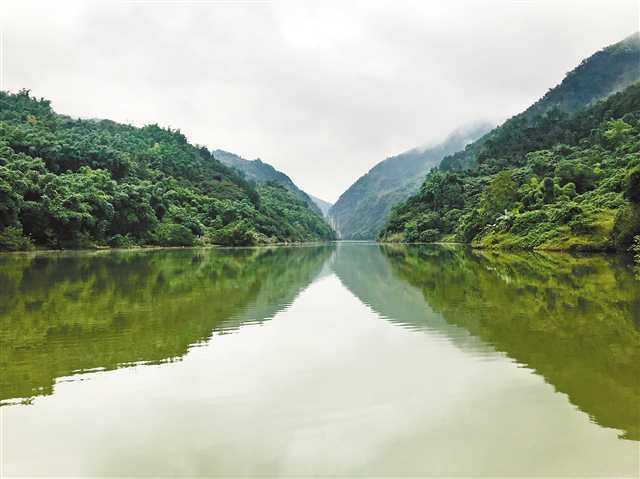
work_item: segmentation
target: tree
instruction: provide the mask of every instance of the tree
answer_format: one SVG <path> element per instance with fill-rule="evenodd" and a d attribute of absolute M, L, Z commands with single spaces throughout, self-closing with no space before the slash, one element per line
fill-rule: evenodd
<path fill-rule="evenodd" d="M 631 133 L 633 131 L 633 127 L 620 118 L 615 120 L 611 120 L 605 124 L 605 128 L 606 128 L 603 134 L 604 137 L 615 145 L 622 143 Z"/>
<path fill-rule="evenodd" d="M 217 161 L 206 148 L 190 144 L 180 131 L 152 125 L 140 128 L 104 120 L 79 120 L 55 114 L 48 101 L 32 98 L 27 90 L 16 94 L 0 92 L 0 231 L 10 227 L 7 238 L 28 237 L 38 246 L 55 247 L 89 247 L 96 244 L 121 246 L 149 243 L 175 245 L 192 244 L 199 235 L 215 236 L 215 231 L 240 220 L 246 227 L 223 232 L 222 237 L 231 234 L 237 244 L 263 240 L 298 241 L 331 239 L 335 236 L 328 224 L 305 203 L 294 202 L 287 191 L 271 195 L 271 191 L 247 182 L 240 174 Z M 262 201 L 261 195 L 272 196 L 270 201 Z"/>
<path fill-rule="evenodd" d="M 480 203 L 480 207 L 483 212 L 488 215 L 493 216 L 511 208 L 518 198 L 518 188 L 515 182 L 511 171 L 503 171 L 494 178 L 484 192 Z"/>
<path fill-rule="evenodd" d="M 624 194 L 626 198 L 635 203 L 640 203 L 640 166 L 637 166 L 628 172 L 625 178 L 624 190 Z"/>
<path fill-rule="evenodd" d="M 249 246 L 255 244 L 255 236 L 249 225 L 245 221 L 240 221 L 228 225 L 215 232 L 212 239 L 214 243 L 226 246 Z"/>
<path fill-rule="evenodd" d="M 546 204 L 553 203 L 555 200 L 555 186 L 552 178 L 545 177 L 540 186 L 540 191 L 542 195 L 543 201 Z"/>
<path fill-rule="evenodd" d="M 162 223 L 156 227 L 153 233 L 153 239 L 156 244 L 163 246 L 193 246 L 195 242 L 195 238 L 189 229 L 182 225 L 170 223 Z"/>

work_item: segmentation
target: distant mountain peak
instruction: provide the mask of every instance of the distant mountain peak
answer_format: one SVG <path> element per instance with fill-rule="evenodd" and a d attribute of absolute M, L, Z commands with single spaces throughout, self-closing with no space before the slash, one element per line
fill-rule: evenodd
<path fill-rule="evenodd" d="M 424 152 L 424 151 L 439 147 L 441 145 L 455 142 L 466 141 L 465 145 L 473 141 L 478 138 L 478 131 L 489 131 L 495 126 L 495 122 L 483 119 L 470 122 L 460 126 L 450 132 L 443 138 L 432 140 L 418 147 L 409 150 L 409 152 L 414 151 Z"/>
<path fill-rule="evenodd" d="M 310 199 L 311 198 L 321 211 L 324 217 L 328 217 L 328 215 L 330 208 L 334 205 L 331 203 L 309 194 Z"/>
<path fill-rule="evenodd" d="M 343 239 L 374 239 L 382 228 L 393 205 L 403 201 L 416 192 L 429 170 L 438 165 L 442 158 L 461 149 L 490 130 L 494 125 L 485 121 L 479 121 L 457 128 L 442 141 L 408 150 L 379 162 L 347 189 L 330 209 L 329 214 L 333 226 Z"/>

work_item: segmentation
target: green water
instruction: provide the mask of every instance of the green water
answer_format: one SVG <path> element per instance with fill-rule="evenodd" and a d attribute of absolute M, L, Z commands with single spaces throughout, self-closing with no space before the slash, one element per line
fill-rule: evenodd
<path fill-rule="evenodd" d="M 359 243 L 309 247 L 9 255 L 0 257 L 0 400 L 2 476 L 311 476 L 636 477 L 639 469 L 640 421 L 640 283 L 629 260 L 621 257 L 491 253 L 441 246 L 404 247 Z"/>

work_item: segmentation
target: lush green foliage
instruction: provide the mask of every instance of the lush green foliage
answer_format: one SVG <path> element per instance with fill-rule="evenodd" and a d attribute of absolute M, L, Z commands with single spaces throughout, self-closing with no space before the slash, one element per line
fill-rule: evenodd
<path fill-rule="evenodd" d="M 494 136 L 503 139 L 491 142 L 490 147 L 482 152 L 474 169 L 459 171 L 433 171 L 416 195 L 395 209 L 381 237 L 391 241 L 424 242 L 445 238 L 471 243 L 484 247 L 602 250 L 627 247 L 640 229 L 640 82 L 591 107 L 573 115 L 558 115 L 556 109 L 542 116 L 535 127 L 521 129 L 517 135 Z"/>
<path fill-rule="evenodd" d="M 215 150 L 212 155 L 220 162 L 241 172 L 246 179 L 258 183 L 265 183 L 269 182 L 279 184 L 289 191 L 295 196 L 305 202 L 311 210 L 320 215 L 324 216 L 321 210 L 312 197 L 299 188 L 295 184 L 285 173 L 277 170 L 269 164 L 263 162 L 259 159 L 253 160 L 247 160 L 235 154 L 221 150 Z"/>
<path fill-rule="evenodd" d="M 217 161 L 206 148 L 191 145 L 180 132 L 151 125 L 139 128 L 103 120 L 78 120 L 55 114 L 46 100 L 32 98 L 26 90 L 16 94 L 0 93 L 0 249 L 25 249 L 30 243 L 51 248 L 86 247 L 97 245 L 129 246 L 135 244 L 183 246 L 204 242 L 227 244 L 227 232 L 245 229 L 242 244 L 261 242 L 285 242 L 332 238 L 331 229 L 314 226 L 314 231 L 293 227 L 278 214 L 271 203 L 263 204 L 256 188 L 244 179 L 241 174 Z M 295 211 L 304 213 L 300 225 L 313 223 L 298 203 L 293 193 L 280 197 L 279 211 L 289 211 L 286 203 L 291 202 Z M 324 223 L 320 216 L 316 214 L 316 222 Z M 238 244 L 236 233 L 232 244 Z"/>
<path fill-rule="evenodd" d="M 461 149 L 469 142 L 486 133 L 492 126 L 486 123 L 482 123 L 465 128 L 460 128 L 447 137 L 442 143 L 432 147 L 414 149 L 380 162 L 342 194 L 334 206 L 330 209 L 329 214 L 342 239 L 375 239 L 384 225 L 393 205 L 405 200 L 418 191 L 420 185 L 430 168 L 435 167 L 444 156 Z"/>
<path fill-rule="evenodd" d="M 288 236 L 300 238 L 304 241 L 310 241 L 316 238 L 333 238 L 333 232 L 330 226 L 316 213 L 308 208 L 307 202 L 301 199 L 293 197 L 291 193 L 283 186 L 277 183 L 269 182 L 258 186 L 258 191 L 265 209 L 272 215 L 280 221 L 279 228 Z"/>
<path fill-rule="evenodd" d="M 33 244 L 30 238 L 25 237 L 21 227 L 15 226 L 9 226 L 0 231 L 0 250 L 9 251 L 20 251 L 33 249 Z"/>

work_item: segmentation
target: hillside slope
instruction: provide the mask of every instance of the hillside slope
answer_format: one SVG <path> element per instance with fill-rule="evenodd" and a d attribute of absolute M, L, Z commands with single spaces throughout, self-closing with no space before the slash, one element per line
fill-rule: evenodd
<path fill-rule="evenodd" d="M 322 211 L 309 195 L 295 185 L 288 175 L 276 169 L 272 165 L 263 162 L 259 159 L 251 160 L 247 160 L 235 154 L 223 150 L 217 149 L 212 152 L 214 158 L 226 165 L 236 169 L 242 172 L 246 179 L 259 183 L 271 182 L 281 185 L 297 197 L 305 202 L 313 211 L 322 216 Z"/>
<path fill-rule="evenodd" d="M 530 107 L 459 152 L 444 159 L 438 170 L 430 173 L 417 194 L 395 208 L 380 236 L 385 241 L 426 242 L 450 238 L 486 247 L 601 250 L 626 247 L 640 228 L 640 216 L 633 191 L 637 186 L 639 87 L 636 82 L 640 79 L 640 35 L 636 33 L 582 61 L 563 81 Z"/>
<path fill-rule="evenodd" d="M 599 51 L 581 62 L 575 69 L 568 73 L 560 84 L 551 89 L 541 98 L 523 112 L 515 116 L 469 145 L 464 150 L 442 159 L 440 170 L 454 171 L 476 167 L 478 160 L 485 158 L 496 157 L 498 152 L 493 149 L 498 144 L 502 154 L 521 154 L 536 149 L 535 137 L 523 135 L 524 131 L 535 126 L 548 117 L 560 117 L 574 113 L 591 105 L 599 100 L 624 89 L 640 78 L 640 33 L 636 32 L 623 40 Z M 510 151 L 506 152 L 507 143 Z"/>
<path fill-rule="evenodd" d="M 509 134 L 492 144 L 492 157 L 480 157 L 474 169 L 456 172 L 436 171 L 430 174 L 417 195 L 395 208 L 380 238 L 387 241 L 429 242 L 451 237 L 480 247 L 533 248 L 552 250 L 596 250 L 627 249 L 640 231 L 640 81 L 570 117 L 549 112 L 541 117 L 535 126 L 520 130 L 515 147 Z M 535 145 L 531 150 L 518 154 L 519 145 Z"/>
<path fill-rule="evenodd" d="M 216 160 L 206 148 L 192 145 L 179 130 L 164 129 L 154 124 L 139 128 L 106 120 L 79 120 L 56 114 L 47 100 L 32 98 L 27 90 L 15 94 L 0 92 L 0 249 L 24 249 L 36 245 L 49 248 L 80 248 L 107 245 L 119 247 L 148 244 L 178 246 L 206 243 L 230 245 L 333 239 L 333 232 L 320 216 L 298 201 L 294 195 L 271 184 L 263 185 L 259 192 L 237 172 Z"/>
<path fill-rule="evenodd" d="M 460 150 L 467 144 L 488 131 L 493 126 L 486 123 L 481 123 L 476 125 L 460 128 L 449 135 L 442 143 L 426 148 L 416 148 L 386 159 L 375 166 L 366 174 L 361 177 L 341 195 L 336 204 L 331 207 L 329 214 L 336 229 L 342 239 L 375 239 L 382 228 L 393 205 L 403 201 L 416 192 L 428 171 L 439 163 L 444 156 Z"/>

